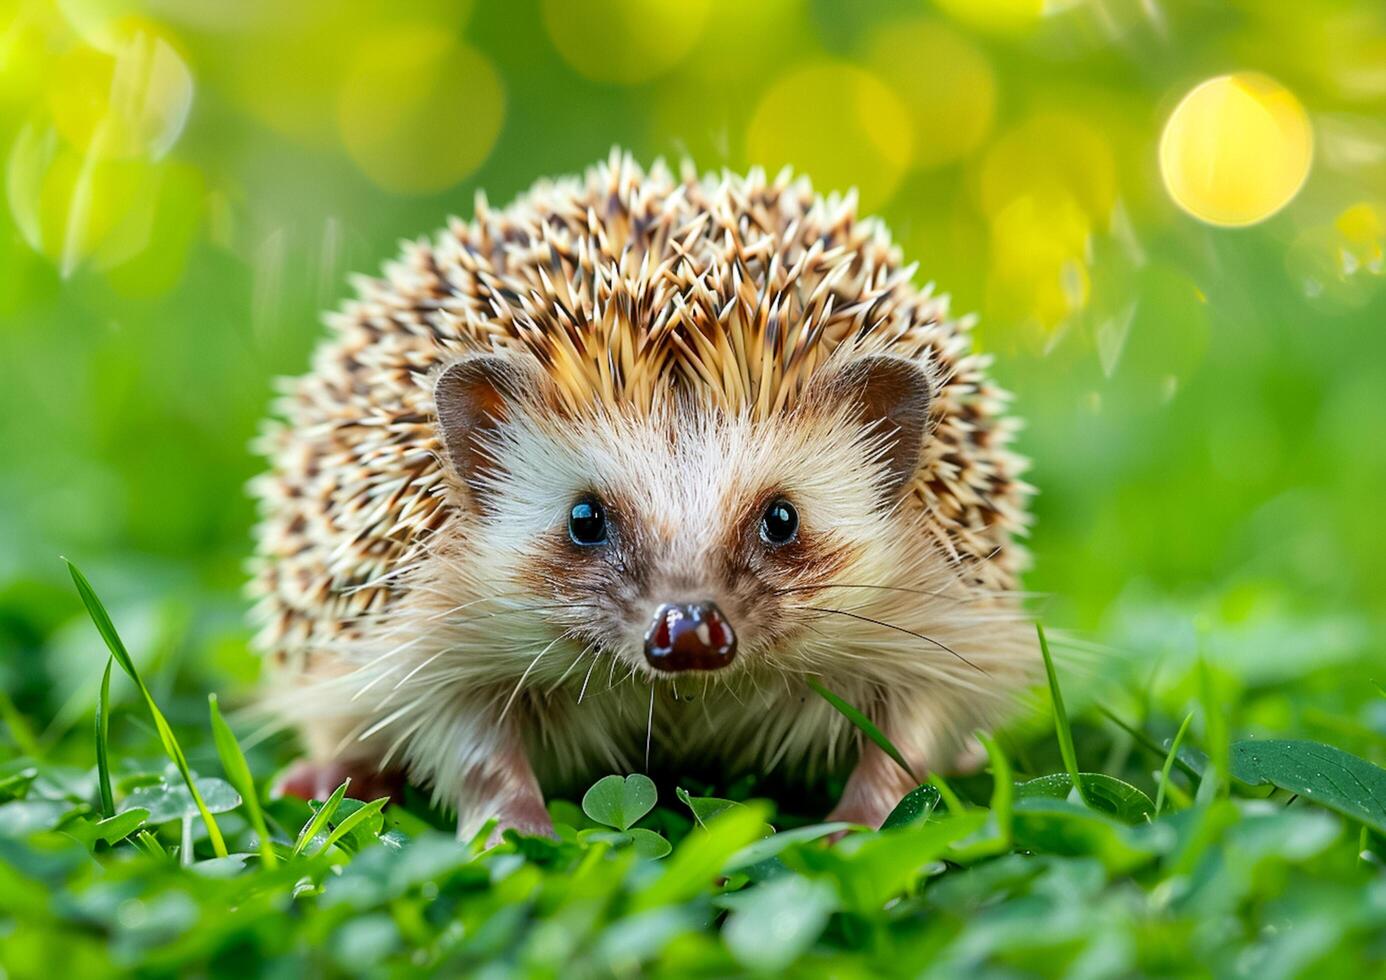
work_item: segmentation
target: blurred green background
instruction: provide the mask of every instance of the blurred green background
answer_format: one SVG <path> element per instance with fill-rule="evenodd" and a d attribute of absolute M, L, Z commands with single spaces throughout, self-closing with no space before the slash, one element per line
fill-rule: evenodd
<path fill-rule="evenodd" d="M 239 591 L 253 513 L 242 486 L 261 464 L 246 450 L 280 375 L 299 373 L 352 272 L 374 272 L 404 238 L 431 233 L 449 214 L 469 215 L 477 191 L 502 204 L 541 176 L 577 171 L 621 145 L 642 161 L 692 159 L 700 169 L 794 166 L 824 190 L 859 187 L 863 209 L 883 215 L 919 273 L 980 318 L 977 336 L 1027 422 L 1020 448 L 1035 461 L 1034 610 L 1075 638 L 1072 671 L 1096 689 L 1175 704 L 1200 650 L 1240 693 L 1239 729 L 1327 734 L 1348 747 L 1386 729 L 1369 681 L 1386 677 L 1380 642 L 1386 586 L 1386 299 L 1382 255 L 1386 202 L 1386 15 L 1379 0 L 1048 0 L 680 0 L 460 2 L 0 0 L 0 656 L 7 726 L 0 739 L 50 745 L 87 724 L 104 655 L 70 588 L 60 553 L 84 565 L 136 652 L 166 687 L 244 692 L 256 677 Z M 1180 131 L 1164 132 L 1177 104 L 1201 82 L 1232 72 L 1264 73 L 1208 105 Z M 1207 222 L 1223 195 L 1254 224 L 1238 229 Z M 1293 161 L 1310 150 L 1304 117 L 1312 128 L 1312 164 L 1301 189 Z M 1181 180 L 1204 188 L 1176 205 Z"/>

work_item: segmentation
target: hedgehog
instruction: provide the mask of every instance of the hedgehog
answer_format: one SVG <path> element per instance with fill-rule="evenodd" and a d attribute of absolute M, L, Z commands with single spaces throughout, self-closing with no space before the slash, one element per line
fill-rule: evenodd
<path fill-rule="evenodd" d="M 947 297 L 919 287 L 882 222 L 858 216 L 854 193 L 817 195 L 805 177 L 642 167 L 618 151 L 580 176 L 538 182 L 502 211 L 478 194 L 473 218 L 409 244 L 336 313 L 306 375 L 286 383 L 259 444 L 270 469 L 252 485 L 261 513 L 253 578 L 259 647 L 270 662 L 263 707 L 301 735 L 305 753 L 284 778 L 284 791 L 318 797 L 349 776 L 356 796 L 415 784 L 456 816 L 463 837 L 483 827 L 552 834 L 546 799 L 609 772 L 777 773 L 844 786 L 830 819 L 877 827 L 915 780 L 810 687 L 815 682 L 856 706 L 890 738 L 915 775 L 953 765 L 977 729 L 997 723 L 1032 676 L 1037 654 L 1017 595 L 1029 496 L 1006 394 L 988 378 L 989 358 L 973 350 L 970 318 L 951 318 Z"/>

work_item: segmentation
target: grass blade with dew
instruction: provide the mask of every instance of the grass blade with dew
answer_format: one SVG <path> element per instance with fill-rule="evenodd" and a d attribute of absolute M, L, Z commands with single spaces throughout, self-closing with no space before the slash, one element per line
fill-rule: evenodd
<path fill-rule="evenodd" d="M 1053 704 L 1056 731 L 1062 758 L 1075 790 L 1083 801 L 1087 802 L 1076 757 L 1076 752 L 1068 717 L 1064 705 L 1055 667 L 1042 624 L 1036 623 L 1036 629 Z"/>
<path fill-rule="evenodd" d="M 1183 740 L 1193 718 L 1193 713 L 1189 712 L 1184 718 L 1171 744 L 1160 774 L 1160 778 L 1155 803 L 1155 816 L 1159 816 L 1162 810 L 1173 767 Z"/>
<path fill-rule="evenodd" d="M 258 837 L 262 863 L 269 868 L 274 868 L 278 862 L 259 801 L 254 780 L 244 755 L 234 734 L 220 712 L 216 693 L 208 694 L 211 727 L 217 751 L 228 780 L 240 795 L 245 806 L 250 822 Z"/>
<path fill-rule="evenodd" d="M 1127 722 L 1104 706 L 1096 705 L 1097 709 L 1112 723 L 1130 735 L 1145 749 L 1157 758 L 1167 758 L 1168 754 L 1166 749 L 1144 732 Z M 1195 782 L 1201 778 L 1199 771 L 1182 758 L 1175 756 L 1174 766 Z"/>
<path fill-rule="evenodd" d="M 223 837 L 214 817 L 207 808 L 193 778 L 186 757 L 171 728 L 139 674 L 108 613 L 89 582 L 77 566 L 64 558 L 76 588 L 92 620 L 114 659 L 130 678 L 145 701 L 164 749 L 179 771 L 207 829 L 216 857 L 227 857 L 228 853 Z"/>
<path fill-rule="evenodd" d="M 848 702 L 825 687 L 818 678 L 811 676 L 806 679 L 808 686 L 831 705 L 889 756 L 917 785 L 920 781 L 900 752 L 883 732 L 862 712 Z"/>
<path fill-rule="evenodd" d="M 112 657 L 108 657 L 99 691 L 95 717 L 95 732 L 98 779 L 102 818 L 111 818 L 115 813 L 109 763 L 109 731 L 110 685 L 112 668 L 114 661 Z"/>
<path fill-rule="evenodd" d="M 382 811 L 389 801 L 389 797 L 383 797 L 364 805 L 352 813 L 336 826 L 328 836 L 323 844 L 315 853 L 322 854 L 362 823 Z"/>
<path fill-rule="evenodd" d="M 306 846 L 325 827 L 340 805 L 350 783 L 350 778 L 344 781 L 318 809 L 301 830 L 292 850 L 292 857 L 298 857 Z"/>

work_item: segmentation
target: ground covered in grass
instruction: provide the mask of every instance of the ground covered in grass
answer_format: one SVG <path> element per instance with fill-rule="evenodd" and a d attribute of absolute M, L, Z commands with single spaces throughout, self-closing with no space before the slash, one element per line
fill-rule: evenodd
<path fill-rule="evenodd" d="M 577 801 L 551 804 L 559 838 L 457 839 L 425 804 L 352 800 L 349 784 L 321 803 L 266 799 L 275 764 L 263 745 L 246 756 L 212 696 L 208 712 L 170 724 L 96 596 L 78 572 L 73 576 L 111 655 L 82 765 L 57 763 L 16 712 L 7 712 L 9 734 L 30 750 L 0 769 L 0 962 L 12 977 L 193 974 L 392 975 L 417 971 L 534 976 L 735 974 L 985 976 L 1368 976 L 1386 969 L 1386 770 L 1315 740 L 1234 739 L 1215 673 L 1203 666 L 1192 670 L 1193 697 L 1185 718 L 1130 718 L 1096 707 L 1092 724 L 1071 724 L 1063 705 L 1061 674 L 1051 668 L 1045 726 L 982 737 L 990 759 L 984 773 L 947 780 L 935 776 L 906 798 L 879 833 L 808 821 L 791 800 L 760 799 L 756 786 L 677 785 L 663 794 L 646 775 L 607 776 Z M 133 704 L 111 715 L 110 674 L 133 684 Z M 1104 772 L 1079 769 L 1105 750 Z"/>

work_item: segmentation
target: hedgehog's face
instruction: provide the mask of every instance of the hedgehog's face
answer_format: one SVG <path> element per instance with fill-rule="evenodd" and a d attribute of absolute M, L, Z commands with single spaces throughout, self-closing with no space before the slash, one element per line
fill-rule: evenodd
<path fill-rule="evenodd" d="M 920 549 L 906 547 L 919 508 L 897 506 L 919 463 L 931 388 L 924 372 L 911 362 L 888 356 L 863 357 L 815 377 L 795 410 L 757 422 L 684 398 L 639 418 L 616 409 L 571 417 L 546 405 L 542 374 L 518 358 L 485 355 L 451 365 L 436 387 L 442 433 L 455 471 L 465 484 L 477 519 L 466 524 L 470 554 L 496 556 L 495 574 L 543 604 L 547 619 L 582 645 L 610 654 L 631 668 L 666 676 L 691 671 L 793 668 L 796 645 L 815 625 L 802 611 L 827 589 L 887 585 Z"/>

